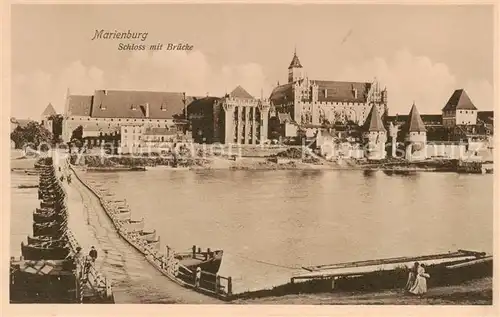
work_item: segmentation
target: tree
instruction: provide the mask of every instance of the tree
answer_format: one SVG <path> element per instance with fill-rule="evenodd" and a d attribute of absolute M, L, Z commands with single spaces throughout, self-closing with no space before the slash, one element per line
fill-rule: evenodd
<path fill-rule="evenodd" d="M 60 114 L 54 114 L 56 115 L 52 115 L 47 119 L 52 121 L 52 132 L 54 137 L 54 141 L 57 142 L 62 134 L 62 130 L 63 116 Z"/>
<path fill-rule="evenodd" d="M 72 133 L 70 141 L 71 140 L 77 140 L 82 141 L 83 139 L 83 126 L 79 125 Z"/>
<path fill-rule="evenodd" d="M 25 127 L 17 126 L 11 134 L 11 140 L 15 142 L 15 147 L 18 149 L 30 144 L 35 147 L 38 148 L 39 145 L 43 143 L 47 143 L 51 142 L 52 138 L 52 133 L 36 122 L 29 122 Z"/>

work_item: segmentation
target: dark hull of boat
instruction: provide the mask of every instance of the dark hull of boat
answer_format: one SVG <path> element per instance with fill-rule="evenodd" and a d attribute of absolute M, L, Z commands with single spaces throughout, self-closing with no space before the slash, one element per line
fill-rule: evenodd
<path fill-rule="evenodd" d="M 63 214 L 55 212 L 54 212 L 52 213 L 33 213 L 33 221 L 36 223 L 43 223 L 55 221 L 61 222 L 65 220 L 66 216 L 63 212 Z"/>
<path fill-rule="evenodd" d="M 192 271 L 195 272 L 197 267 L 200 267 L 202 271 L 207 272 L 209 272 L 215 274 L 219 271 L 221 264 L 223 256 L 223 254 L 222 250 L 218 250 L 218 255 L 211 259 L 202 262 L 195 265 L 187 265 L 186 267 Z"/>
<path fill-rule="evenodd" d="M 51 242 L 57 243 L 61 243 L 65 240 L 57 239 L 53 238 L 55 237 L 49 236 L 39 236 L 33 237 L 29 236 L 27 237 L 28 245 L 34 245 L 42 243 Z"/>
<path fill-rule="evenodd" d="M 133 171 L 146 171 L 146 168 L 144 167 L 113 167 L 111 168 L 87 168 L 87 172 L 105 172 L 103 173 L 110 172 L 114 172 Z"/>
<path fill-rule="evenodd" d="M 22 255 L 25 260 L 62 260 L 66 258 L 69 254 L 69 248 L 59 246 L 53 247 L 44 247 L 28 245 L 21 245 L 21 249 Z"/>
<path fill-rule="evenodd" d="M 40 224 L 34 223 L 33 226 L 33 235 L 36 236 L 48 236 L 57 237 L 62 235 L 64 231 L 66 231 L 67 227 L 67 223 L 59 224 L 54 224 L 50 225 L 44 224 Z"/>

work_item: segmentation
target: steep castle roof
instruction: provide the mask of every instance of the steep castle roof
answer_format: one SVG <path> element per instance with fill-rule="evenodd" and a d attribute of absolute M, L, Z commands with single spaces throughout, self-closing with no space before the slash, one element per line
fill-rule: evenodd
<path fill-rule="evenodd" d="M 68 97 L 68 116 L 88 116 L 96 118 L 123 118 L 156 119 L 171 119 L 175 116 L 183 113 L 185 99 L 190 102 L 192 98 L 185 97 L 183 93 L 177 92 L 130 91 L 114 90 L 96 90 L 93 96 L 83 95 L 72 95 Z"/>
<path fill-rule="evenodd" d="M 298 57 L 296 54 L 295 52 L 292 60 L 289 66 L 289 70 L 291 68 L 302 68 L 302 66 Z"/>
<path fill-rule="evenodd" d="M 384 126 L 379 113 L 378 108 L 377 106 L 373 105 L 371 109 L 363 126 L 363 130 L 369 132 L 387 132 L 387 131 Z"/>
<path fill-rule="evenodd" d="M 459 110 L 477 110 L 477 108 L 476 108 L 467 94 L 464 89 L 459 89 L 454 91 L 454 92 L 443 109 L 441 110 L 444 111 L 453 111 L 458 109 Z"/>
<path fill-rule="evenodd" d="M 326 81 L 328 80 L 311 80 L 311 83 L 318 86 L 318 102 L 347 102 L 364 103 L 367 101 L 369 92 L 372 87 L 372 83 L 364 82 Z M 293 83 L 290 83 L 278 86 L 271 93 L 270 98 L 274 105 L 282 104 L 294 101 Z"/>
<path fill-rule="evenodd" d="M 45 109 L 42 114 L 42 116 L 48 116 L 55 115 L 57 114 L 52 104 L 50 102 Z"/>
<path fill-rule="evenodd" d="M 419 113 L 415 104 L 413 104 L 409 115 L 407 124 L 406 125 L 406 129 L 404 129 L 406 133 L 413 132 L 425 132 L 427 131 L 425 127 L 425 125 Z"/>

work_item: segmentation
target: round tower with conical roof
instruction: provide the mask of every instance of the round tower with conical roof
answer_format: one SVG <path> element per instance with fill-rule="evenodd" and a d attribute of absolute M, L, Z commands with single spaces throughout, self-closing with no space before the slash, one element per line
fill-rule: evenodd
<path fill-rule="evenodd" d="M 423 159 L 427 158 L 426 151 L 427 138 L 425 125 L 422 120 L 414 102 L 411 109 L 409 114 L 407 123 L 403 126 L 403 132 L 405 133 L 406 153 L 406 158 L 410 160 Z"/>
<path fill-rule="evenodd" d="M 377 105 L 373 105 L 363 126 L 363 135 L 365 151 L 365 156 L 369 159 L 374 160 L 378 160 L 386 158 L 386 152 L 385 147 L 387 139 L 387 131 L 383 124 Z"/>

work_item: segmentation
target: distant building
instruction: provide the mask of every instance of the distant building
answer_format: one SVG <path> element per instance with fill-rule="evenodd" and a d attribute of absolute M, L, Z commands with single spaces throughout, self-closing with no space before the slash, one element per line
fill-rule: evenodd
<path fill-rule="evenodd" d="M 277 115 L 270 118 L 269 121 L 269 129 L 270 133 L 269 137 L 272 139 L 289 138 L 293 138 L 298 136 L 298 126 L 292 119 L 289 113 L 277 113 Z"/>
<path fill-rule="evenodd" d="M 262 99 L 256 99 L 240 86 L 238 86 L 231 93 L 227 94 L 223 97 L 207 97 L 196 99 L 189 104 L 187 108 L 187 116 L 191 125 L 192 139 L 197 143 L 251 144 L 253 145 L 263 143 L 268 137 L 268 129 L 269 101 Z"/>
<path fill-rule="evenodd" d="M 443 121 L 443 125 L 447 127 L 452 127 L 456 125 L 473 125 L 477 124 L 477 108 L 476 108 L 467 94 L 464 89 L 458 89 L 460 90 L 455 90 L 445 106 L 442 110 Z"/>
<path fill-rule="evenodd" d="M 40 122 L 42 126 L 52 133 L 53 131 L 53 123 L 50 117 L 56 115 L 57 113 L 51 103 L 49 103 L 41 115 L 41 119 Z"/>
<path fill-rule="evenodd" d="M 100 128 L 91 126 L 83 130 L 82 136 L 83 142 L 88 148 L 99 147 L 104 144 L 112 144 L 115 148 L 119 147 L 120 143 L 120 129 L 117 127 L 110 127 L 108 128 L 104 127 Z"/>
<path fill-rule="evenodd" d="M 328 126 L 337 123 L 346 123 L 350 121 L 361 125 L 365 122 L 369 112 L 374 105 L 378 108 L 378 112 L 381 116 L 387 113 L 387 89 L 381 90 L 377 82 L 353 82 L 314 80 L 307 77 L 296 53 L 295 53 L 288 69 L 288 84 L 278 85 L 272 92 L 270 96 L 271 105 L 276 109 L 276 113 L 288 113 L 293 121 L 300 125 L 311 125 Z"/>
<path fill-rule="evenodd" d="M 65 107 L 62 138 L 66 143 L 71 137 L 72 131 L 81 125 L 84 131 L 87 130 L 95 131 L 102 130 L 120 130 L 120 127 L 125 124 L 135 124 L 150 128 L 155 127 L 171 128 L 178 126 L 184 126 L 185 122 L 184 118 L 186 105 L 192 98 L 186 97 L 185 93 L 175 92 L 128 91 L 116 90 L 98 90 L 92 95 L 72 95 L 68 94 Z"/>

